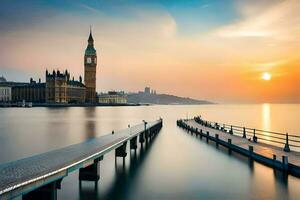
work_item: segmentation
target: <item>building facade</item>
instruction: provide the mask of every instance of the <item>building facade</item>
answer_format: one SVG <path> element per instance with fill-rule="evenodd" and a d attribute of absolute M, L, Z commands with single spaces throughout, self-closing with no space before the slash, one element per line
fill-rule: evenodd
<path fill-rule="evenodd" d="M 0 102 L 10 102 L 12 100 L 11 87 L 8 83 L 7 85 L 7 80 L 4 78 L 6 77 L 0 76 Z"/>
<path fill-rule="evenodd" d="M 146 94 L 150 94 L 150 90 L 151 91 L 150 87 L 145 87 L 144 92 Z"/>
<path fill-rule="evenodd" d="M 86 89 L 83 83 L 82 84 L 82 79 L 83 78 L 79 77 L 79 81 L 75 81 L 74 78 L 70 81 L 70 74 L 67 70 L 63 73 L 58 70 L 51 73 L 50 74 L 47 70 L 46 73 L 46 89 L 45 93 L 46 103 L 84 103 L 85 101 Z"/>
<path fill-rule="evenodd" d="M 86 88 L 82 82 L 81 78 L 81 76 L 79 81 L 75 81 L 73 80 L 68 82 L 67 93 L 67 102 L 70 103 L 85 103 Z"/>
<path fill-rule="evenodd" d="M 55 71 L 54 69 L 52 73 L 48 73 L 48 70 L 46 70 L 46 94 L 45 92 L 46 99 L 46 103 L 67 103 L 67 79 L 68 73 L 61 73 L 59 70 Z"/>
<path fill-rule="evenodd" d="M 41 83 L 41 81 L 37 82 L 32 79 L 31 78 L 29 83 L 14 85 L 12 88 L 12 101 L 15 102 L 21 102 L 23 101 L 37 103 L 44 103 L 45 101 L 45 83 Z"/>
<path fill-rule="evenodd" d="M 86 98 L 85 98 L 87 103 L 95 103 L 96 101 L 96 75 L 97 57 L 96 50 L 94 47 L 94 40 L 92 36 L 92 31 L 90 31 L 90 34 L 88 40 L 88 45 L 85 51 L 84 60 L 84 83 L 86 87 Z"/>
<path fill-rule="evenodd" d="M 123 92 L 110 91 L 107 93 L 103 93 L 98 96 L 98 102 L 101 104 L 125 104 L 127 103 L 127 99 L 125 93 Z"/>
<path fill-rule="evenodd" d="M 7 82 L 6 78 L 2 76 L 0 78 L 0 83 L 2 83 Z"/>
<path fill-rule="evenodd" d="M 11 87 L 7 86 L 0 86 L 0 102 L 11 102 L 12 100 L 12 94 L 11 90 L 12 91 Z"/>
<path fill-rule="evenodd" d="M 0 82 L 0 101 L 13 102 L 20 102 L 24 101 L 29 102 L 41 103 L 45 102 L 45 83 L 41 83 L 41 81 L 39 78 L 39 82 L 34 81 L 31 77 L 30 82 L 16 82 L 6 81 L 6 80 L 2 78 Z"/>

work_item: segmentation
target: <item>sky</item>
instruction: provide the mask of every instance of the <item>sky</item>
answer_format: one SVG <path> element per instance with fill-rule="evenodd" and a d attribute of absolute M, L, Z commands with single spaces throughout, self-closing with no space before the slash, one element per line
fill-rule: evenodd
<path fill-rule="evenodd" d="M 167 93 L 182 96 L 208 100 L 220 103 L 300 103 L 300 69 L 299 65 L 300 57 L 300 1 L 296 0 L 162 0 L 147 1 L 143 0 L 65 0 L 42 1 L 34 0 L 0 0 L 0 75 L 11 81 L 29 81 L 30 77 L 45 80 L 45 70 L 59 69 L 63 70 L 68 69 L 76 79 L 85 72 L 83 58 L 91 24 L 98 58 L 97 73 L 97 92 L 112 90 L 139 91 L 148 85 L 159 93 Z"/>

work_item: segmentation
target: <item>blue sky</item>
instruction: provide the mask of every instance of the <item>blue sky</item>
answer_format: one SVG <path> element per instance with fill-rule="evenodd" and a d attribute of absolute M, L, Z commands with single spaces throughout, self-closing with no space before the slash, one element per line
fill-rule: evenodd
<path fill-rule="evenodd" d="M 92 17 L 96 15 L 92 8 L 108 16 L 128 20 L 135 20 L 135 15 L 129 11 L 131 7 L 134 7 L 144 9 L 164 10 L 174 17 L 178 26 L 178 31 L 181 33 L 193 34 L 211 29 L 223 24 L 229 23 L 237 19 L 238 15 L 235 8 L 232 0 L 192 0 L 188 1 L 180 0 L 166 0 L 140 1 L 136 0 L 132 1 L 126 1 L 122 0 L 114 1 L 99 0 L 87 1 L 86 0 L 64 1 L 57 0 L 47 1 L 28 0 L 24 1 L 16 0 L 2 0 L 0 8 L 0 25 L 1 31 L 8 31 L 28 26 L 32 26 L 40 24 L 45 20 L 61 13 L 70 13 L 77 16 L 84 15 L 89 15 Z"/>

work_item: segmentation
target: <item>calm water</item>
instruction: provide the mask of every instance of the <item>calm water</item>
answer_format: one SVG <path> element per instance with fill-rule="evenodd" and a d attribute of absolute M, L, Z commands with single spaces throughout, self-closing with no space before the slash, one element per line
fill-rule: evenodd
<path fill-rule="evenodd" d="M 118 129 L 126 128 L 128 124 L 140 123 L 143 119 L 152 120 L 160 117 L 164 118 L 164 126 L 161 132 L 151 145 L 146 151 L 139 149 L 137 155 L 127 156 L 125 167 L 123 167 L 121 158 L 115 166 L 114 153 L 107 154 L 101 164 L 101 178 L 97 187 L 93 183 L 85 182 L 79 188 L 78 171 L 70 175 L 62 181 L 62 190 L 59 190 L 59 199 L 169 199 L 300 199 L 300 179 L 291 176 L 287 176 L 277 171 L 255 162 L 251 163 L 244 157 L 234 154 L 229 155 L 227 151 L 221 148 L 217 149 L 213 144 L 208 144 L 187 134 L 176 126 L 175 119 L 190 117 L 201 114 L 205 119 L 254 127 L 270 130 L 300 134 L 299 120 L 300 116 L 300 105 L 274 105 L 264 104 L 262 105 L 218 105 L 196 106 L 169 106 L 123 107 L 73 108 L 18 108 L 0 109 L 0 163 L 7 162 L 80 142 L 90 138 L 100 136 Z"/>

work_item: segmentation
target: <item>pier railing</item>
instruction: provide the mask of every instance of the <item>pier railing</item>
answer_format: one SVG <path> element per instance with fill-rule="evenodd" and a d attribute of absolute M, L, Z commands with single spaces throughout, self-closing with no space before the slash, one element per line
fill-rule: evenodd
<path fill-rule="evenodd" d="M 262 141 L 262 143 L 264 143 L 276 146 L 283 147 L 283 151 L 289 152 L 291 147 L 294 150 L 299 151 L 300 149 L 300 136 L 287 133 L 283 133 L 258 129 L 240 126 L 210 121 L 204 120 L 199 117 L 195 117 L 194 120 L 198 123 L 204 126 L 223 131 L 230 134 L 240 136 L 254 142 Z"/>

